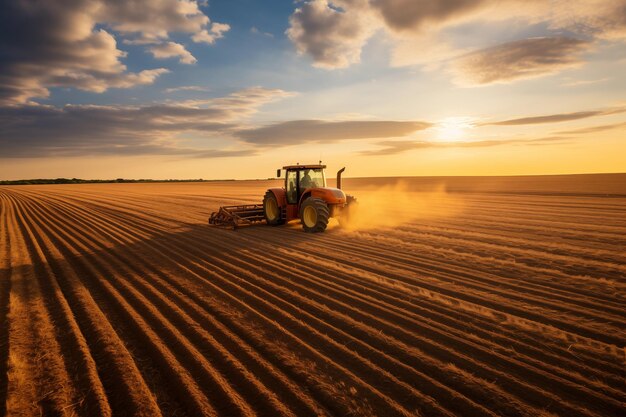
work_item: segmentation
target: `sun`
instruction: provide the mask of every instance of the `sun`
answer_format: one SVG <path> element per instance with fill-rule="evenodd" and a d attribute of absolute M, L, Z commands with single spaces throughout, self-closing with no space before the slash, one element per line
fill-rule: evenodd
<path fill-rule="evenodd" d="M 439 141 L 446 142 L 461 141 L 467 139 L 468 135 L 468 131 L 474 127 L 471 118 L 463 117 L 449 117 L 439 121 L 436 125 L 435 130 L 438 132 L 436 137 Z"/>

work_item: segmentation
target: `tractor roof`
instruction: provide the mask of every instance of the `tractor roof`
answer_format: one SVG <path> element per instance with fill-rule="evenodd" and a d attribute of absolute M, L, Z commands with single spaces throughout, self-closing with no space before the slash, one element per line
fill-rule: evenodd
<path fill-rule="evenodd" d="M 292 165 L 284 166 L 283 169 L 287 170 L 308 169 L 325 169 L 327 165 L 313 164 L 306 164 L 304 165 Z"/>

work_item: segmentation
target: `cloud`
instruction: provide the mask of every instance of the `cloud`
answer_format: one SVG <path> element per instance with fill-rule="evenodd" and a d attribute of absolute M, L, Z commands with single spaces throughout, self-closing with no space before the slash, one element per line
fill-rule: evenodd
<path fill-rule="evenodd" d="M 221 97 L 207 99 L 160 103 L 142 106 L 114 105 L 105 106 L 87 105 L 68 105 L 61 108 L 47 105 L 25 105 L 0 107 L 0 146 L 3 158 L 24 158 L 62 156 L 108 155 L 167 155 L 205 158 L 247 156 L 255 155 L 262 149 L 269 146 L 287 146 L 302 143 L 384 138 L 406 137 L 415 132 L 432 127 L 431 123 L 414 121 L 340 120 L 333 121 L 311 120 L 297 120 L 246 129 L 247 119 L 266 103 L 294 95 L 283 90 L 252 87 Z M 216 140 L 231 142 L 231 146 L 223 149 L 204 148 L 202 142 Z M 174 90 L 194 90 L 196 86 L 182 86 Z M 189 146 L 190 137 L 194 146 Z"/>
<path fill-rule="evenodd" d="M 438 142 L 416 141 L 382 141 L 375 144 L 379 146 L 383 148 L 360 152 L 361 155 L 370 156 L 381 156 L 394 155 L 412 150 L 432 148 L 476 148 L 491 147 L 505 145 L 546 145 L 556 143 L 564 143 L 571 138 L 559 136 L 551 136 L 549 137 L 522 139 L 496 140 L 487 140 L 460 142 Z"/>
<path fill-rule="evenodd" d="M 608 124 L 576 129 L 565 131 L 558 132 L 557 134 L 564 135 L 574 135 L 594 133 L 602 131 L 612 130 L 620 128 L 626 128 L 626 122 L 622 122 L 618 123 Z M 626 134 L 623 133 L 624 137 Z"/>
<path fill-rule="evenodd" d="M 230 30 L 230 26 L 227 24 L 217 23 L 213 23 L 209 31 L 205 29 L 193 35 L 192 38 L 194 41 L 199 43 L 201 42 L 205 43 L 212 44 L 218 39 L 223 38 L 224 34 L 225 33 Z"/>
<path fill-rule="evenodd" d="M 565 82 L 561 85 L 565 87 L 576 87 L 586 85 L 596 84 L 604 82 L 611 79 L 609 77 L 605 77 L 605 78 L 586 80 L 574 80 Z"/>
<path fill-rule="evenodd" d="M 533 116 L 486 123 L 483 125 L 499 125 L 503 126 L 518 125 L 540 124 L 547 123 L 552 123 L 570 121 L 588 118 L 598 116 L 617 114 L 626 112 L 626 108 L 622 107 L 615 107 L 613 108 L 608 108 L 599 110 L 585 111 L 537 116 Z"/>
<path fill-rule="evenodd" d="M 554 29 L 564 29 L 606 40 L 617 41 L 626 39 L 626 0 L 553 0 L 549 22 Z"/>
<path fill-rule="evenodd" d="M 192 64 L 197 62 L 196 58 L 181 44 L 173 42 L 167 42 L 153 46 L 148 49 L 152 54 L 155 58 L 160 59 L 170 58 L 174 57 L 178 57 L 180 63 L 188 64 Z"/>
<path fill-rule="evenodd" d="M 270 38 L 274 38 L 274 35 L 271 33 L 259 30 L 256 26 L 252 26 L 249 31 L 253 34 L 258 35 L 262 35 Z"/>
<path fill-rule="evenodd" d="M 311 120 L 294 120 L 255 128 L 236 131 L 235 136 L 247 142 L 259 145 L 290 145 L 314 142 L 329 142 L 354 139 L 389 138 L 406 136 L 417 131 L 426 129 L 432 125 L 426 122 L 404 121 L 333 121 Z"/>
<path fill-rule="evenodd" d="M 460 23 L 465 18 L 480 16 L 484 20 L 500 20 L 511 17 L 510 10 L 515 10 L 514 16 L 536 14 L 535 5 L 543 3 L 538 0 L 504 0 L 497 3 L 503 10 L 498 10 L 490 0 L 427 0 L 421 1 L 405 0 L 312 0 L 304 3 L 294 11 L 290 18 L 290 26 L 286 32 L 299 54 L 309 55 L 313 60 L 313 65 L 327 69 L 343 68 L 359 62 L 362 48 L 366 43 L 378 30 L 382 29 L 398 42 L 406 42 L 405 34 L 409 33 L 434 38 L 433 31 L 422 30 L 426 27 L 434 27 L 438 30 L 446 26 Z M 407 57 L 405 52 L 401 52 L 402 59 L 394 58 L 397 63 L 415 62 L 416 59 Z M 424 49 L 414 48 L 412 53 L 417 56 L 424 56 Z M 416 38 L 409 43 L 426 43 Z"/>
<path fill-rule="evenodd" d="M 519 79 L 532 78 L 552 74 L 567 68 L 577 67 L 582 63 L 580 56 L 589 46 L 589 42 L 584 40 L 565 37 L 545 37 L 541 38 L 533 38 L 509 42 L 492 47 L 470 53 L 456 60 L 453 66 L 459 83 L 470 85 L 480 85 L 507 82 Z"/>
<path fill-rule="evenodd" d="M 420 29 L 427 24 L 439 24 L 457 18 L 475 11 L 489 3 L 489 0 L 426 0 L 417 2 L 412 0 L 372 0 L 371 3 L 374 8 L 379 11 L 388 27 L 394 30 L 401 31 L 415 31 Z"/>
<path fill-rule="evenodd" d="M 238 157 L 253 156 L 258 155 L 258 150 L 254 149 L 246 149 L 224 150 L 216 150 L 214 149 L 208 150 L 188 149 L 190 150 L 182 149 L 182 155 L 189 156 L 196 158 L 202 158 L 206 159 L 213 158 L 223 158 Z"/>
<path fill-rule="evenodd" d="M 304 3 L 301 7 L 297 8 L 289 19 L 290 25 L 286 33 L 289 38 L 294 44 L 298 53 L 309 55 L 313 58 L 313 65 L 318 67 L 331 69 L 336 68 L 344 68 L 360 61 L 361 48 L 376 29 L 366 8 L 367 0 L 337 1 L 330 3 L 325 0 L 315 0 Z"/>
<path fill-rule="evenodd" d="M 157 1 L 149 0 L 99 0 L 97 9 L 94 13 L 96 21 L 109 23 L 116 31 L 127 33 L 139 33 L 145 39 L 166 39 L 169 32 L 179 32 L 193 34 L 192 39 L 197 42 L 206 42 L 205 33 L 214 37 L 210 43 L 222 37 L 231 26 L 221 23 L 213 22 L 200 10 L 197 0 L 161 0 Z"/>
<path fill-rule="evenodd" d="M 168 88 L 163 90 L 164 93 L 172 93 L 182 91 L 194 91 L 205 92 L 209 91 L 209 87 L 192 85 L 190 86 L 183 86 Z"/>
<path fill-rule="evenodd" d="M 49 97 L 49 87 L 72 87 L 88 91 L 101 92 L 111 88 L 126 88 L 154 82 L 157 77 L 168 71 L 163 68 L 155 68 L 137 72 L 130 72 L 121 60 L 126 57 L 126 52 L 120 50 L 113 31 L 126 35 L 135 34 L 138 38 L 128 43 L 156 44 L 163 43 L 172 31 L 194 34 L 200 34 L 209 27 L 210 19 L 200 11 L 195 1 L 185 0 L 162 0 L 158 1 L 140 0 L 94 0 L 88 1 L 60 0 L 38 2 L 34 5 L 26 1 L 11 1 L 3 3 L 3 9 L 0 15 L 0 105 L 16 105 L 26 103 L 35 98 Z M 226 29 L 221 23 L 211 23 L 212 37 L 220 37 Z M 191 63 L 193 57 L 188 52 L 178 49 L 181 62 Z M 163 44 L 170 48 L 178 44 L 172 43 Z"/>
<path fill-rule="evenodd" d="M 261 87 L 253 87 L 237 91 L 227 96 L 209 100 L 210 101 L 201 101 L 196 103 L 203 104 L 208 104 L 216 108 L 218 108 L 239 114 L 243 112 L 247 115 L 256 112 L 257 108 L 264 104 L 281 99 L 287 98 L 296 95 L 295 93 L 286 91 L 279 89 L 269 89 Z"/>
<path fill-rule="evenodd" d="M 28 105 L 0 107 L 0 147 L 4 158 L 21 157 L 73 156 L 110 154 L 129 155 L 159 154 L 163 155 L 216 156 L 250 155 L 257 151 L 250 147 L 236 148 L 237 154 L 231 149 L 218 150 L 187 146 L 184 137 L 191 133 L 199 142 L 205 139 L 230 137 L 232 129 L 240 129 L 246 118 L 255 113 L 263 104 L 291 95 L 282 90 L 255 87 L 235 92 L 229 96 L 200 101 L 195 103 L 186 102 L 157 104 L 142 106 L 113 106 L 69 105 L 61 108 L 39 105 Z"/>
<path fill-rule="evenodd" d="M 108 22 L 116 31 L 131 33 L 141 33 L 147 36 L 158 38 L 167 37 L 167 32 L 175 32 L 196 33 L 203 29 L 211 20 L 201 11 L 195 1 L 183 0 L 163 0 L 159 1 L 137 0 L 133 1 L 121 0 L 109 0 L 101 3 L 99 10 L 95 11 L 97 21 Z"/>
<path fill-rule="evenodd" d="M 416 149 L 436 147 L 436 145 L 430 142 L 416 141 L 382 141 L 375 144 L 377 146 L 381 146 L 382 148 L 373 150 L 369 150 L 360 152 L 361 155 L 370 156 L 382 156 L 393 155 Z"/>
<path fill-rule="evenodd" d="M 330 69 L 343 68 L 359 62 L 362 48 L 377 31 L 385 34 L 385 44 L 389 46 L 392 66 L 409 66 L 418 65 L 432 70 L 447 66 L 451 60 L 458 80 L 474 85 L 482 85 L 498 82 L 510 82 L 557 72 L 582 64 L 581 53 L 596 44 L 597 39 L 620 41 L 626 40 L 626 0 L 502 0 L 497 2 L 485 0 L 336 0 L 312 0 L 303 3 L 292 15 L 287 33 L 298 53 L 311 56 L 314 66 Z M 514 32 L 544 36 L 540 38 L 519 39 L 486 49 L 484 44 L 470 45 L 469 41 L 482 36 L 460 37 L 461 29 L 463 34 L 474 30 L 491 34 L 489 38 L 509 38 Z M 495 54 L 497 65 L 489 65 L 489 54 Z M 466 54 L 468 49 L 476 51 L 456 60 L 460 56 Z"/>

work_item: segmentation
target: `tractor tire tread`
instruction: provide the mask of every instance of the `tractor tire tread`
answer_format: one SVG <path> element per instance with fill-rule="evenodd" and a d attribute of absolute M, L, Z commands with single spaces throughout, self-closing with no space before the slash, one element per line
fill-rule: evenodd
<path fill-rule="evenodd" d="M 312 233 L 316 233 L 323 232 L 327 227 L 329 221 L 330 215 L 330 211 L 325 201 L 322 199 L 315 197 L 309 197 L 302 203 L 300 211 L 300 217 L 302 220 L 302 216 L 303 208 L 307 205 L 313 205 L 315 208 L 318 215 L 317 217 L 317 221 L 314 227 L 308 228 L 302 221 L 303 228 L 305 232 Z"/>
<path fill-rule="evenodd" d="M 285 221 L 281 215 L 282 209 L 278 204 L 278 201 L 276 201 L 277 206 L 279 211 L 279 217 L 276 219 L 272 221 L 267 217 L 266 210 L 266 203 L 269 199 L 273 199 L 276 200 L 276 198 L 273 192 L 268 190 L 265 194 L 263 201 L 263 212 L 265 216 L 268 225 L 275 226 L 281 225 L 285 223 Z"/>

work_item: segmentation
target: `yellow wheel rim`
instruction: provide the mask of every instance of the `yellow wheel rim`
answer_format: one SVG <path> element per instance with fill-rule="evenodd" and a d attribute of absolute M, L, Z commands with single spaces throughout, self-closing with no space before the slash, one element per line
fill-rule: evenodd
<path fill-rule="evenodd" d="M 267 200 L 266 205 L 266 214 L 268 218 L 268 219 L 273 220 L 277 219 L 279 215 L 279 211 L 277 203 L 273 198 L 271 198 Z"/>
<path fill-rule="evenodd" d="M 303 220 L 306 226 L 311 228 L 315 226 L 317 221 L 317 213 L 314 207 L 310 206 L 308 206 L 304 208 L 303 213 Z"/>

